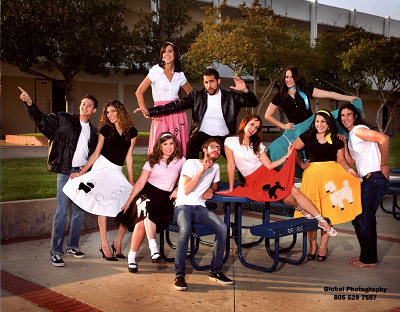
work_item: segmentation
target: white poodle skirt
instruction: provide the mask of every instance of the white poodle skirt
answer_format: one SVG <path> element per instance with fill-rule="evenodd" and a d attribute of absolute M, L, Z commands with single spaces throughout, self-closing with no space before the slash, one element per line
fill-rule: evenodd
<path fill-rule="evenodd" d="M 338 163 L 334 161 L 326 162 L 314 162 L 304 171 L 300 189 L 310 200 L 324 217 L 328 217 L 333 225 L 339 224 L 351 221 L 362 212 L 361 199 L 361 186 L 360 179 L 354 177 L 349 173 Z M 300 217 L 304 216 L 300 212 L 296 211 L 294 217 Z"/>
<path fill-rule="evenodd" d="M 115 217 L 121 211 L 121 207 L 126 203 L 133 188 L 125 176 L 122 171 L 122 166 L 116 165 L 108 160 L 104 156 L 100 155 L 93 165 L 92 170 L 81 176 L 69 180 L 64 186 L 63 191 L 73 202 L 84 210 L 92 214 L 104 216 Z"/>

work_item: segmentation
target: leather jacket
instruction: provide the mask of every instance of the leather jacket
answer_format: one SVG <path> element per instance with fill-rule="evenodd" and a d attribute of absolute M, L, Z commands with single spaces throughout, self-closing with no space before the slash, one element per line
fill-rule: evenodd
<path fill-rule="evenodd" d="M 205 88 L 198 90 L 194 90 L 181 100 L 177 100 L 164 105 L 157 106 L 148 109 L 150 117 L 165 115 L 188 109 L 192 109 L 192 124 L 190 134 L 190 136 L 199 131 L 207 108 L 207 92 Z M 237 130 L 237 118 L 241 107 L 255 107 L 260 103 L 252 91 L 248 88 L 249 92 L 247 93 L 239 93 L 234 91 L 222 89 L 220 87 L 221 97 L 221 103 L 223 115 L 230 134 L 235 134 Z"/>
<path fill-rule="evenodd" d="M 47 170 L 63 174 L 69 174 L 72 167 L 72 161 L 77 145 L 81 130 L 79 114 L 71 114 L 64 112 L 52 113 L 48 115 L 44 114 L 34 102 L 30 107 L 25 103 L 27 109 L 30 115 L 40 132 L 44 134 L 49 140 L 48 163 Z M 97 145 L 98 131 L 89 121 L 90 129 L 90 138 L 88 143 L 89 151 L 89 157 L 94 151 Z"/>

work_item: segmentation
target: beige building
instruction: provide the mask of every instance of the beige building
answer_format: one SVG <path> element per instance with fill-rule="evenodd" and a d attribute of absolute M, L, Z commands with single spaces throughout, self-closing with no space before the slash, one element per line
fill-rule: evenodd
<path fill-rule="evenodd" d="M 400 21 L 393 20 L 388 17 L 381 17 L 357 12 L 357 10 L 347 10 L 320 4 L 316 1 L 292 0 L 262 0 L 261 3 L 265 6 L 270 6 L 276 13 L 287 17 L 292 24 L 309 32 L 312 44 L 317 35 L 338 27 L 343 27 L 347 24 L 361 26 L 370 31 L 388 36 L 400 37 Z M 28 92 L 43 111 L 49 113 L 54 109 L 53 104 L 60 93 L 56 84 L 51 81 L 36 77 L 22 72 L 15 66 L 3 63 L 1 70 L 1 101 L 0 120 L 1 138 L 8 134 L 16 134 L 36 132 L 35 125 L 30 119 L 19 97 L 20 92 L 17 87 L 20 86 Z M 76 76 L 74 84 L 75 106 L 77 112 L 80 100 L 84 94 L 91 93 L 99 100 L 99 109 L 91 119 L 96 126 L 99 121 L 103 104 L 112 99 L 118 99 L 126 105 L 131 112 L 138 107 L 135 92 L 138 86 L 143 79 L 144 75 L 136 75 L 124 76 L 120 74 L 113 74 L 106 78 L 99 76 L 91 76 L 81 72 Z M 146 12 L 151 12 L 153 3 L 151 0 L 128 0 L 127 4 L 131 7 L 131 11 L 125 15 L 125 22 L 128 27 L 139 20 L 138 14 L 141 8 Z M 366 96 L 362 95 L 365 116 L 370 123 L 374 123 L 379 102 L 377 95 L 372 93 Z M 189 12 L 193 19 L 192 24 L 200 22 L 205 14 L 200 7 L 207 5 L 217 5 L 222 1 L 215 0 L 211 1 L 197 1 L 195 6 Z M 335 101 L 315 99 L 312 101 L 313 111 L 323 108 L 332 110 L 338 105 Z M 136 127 L 140 131 L 150 131 L 150 120 L 144 118 L 141 114 L 133 116 Z M 222 78 L 222 88 L 229 88 L 233 74 L 226 66 L 220 66 L 219 70 Z M 400 131 L 400 107 L 395 111 L 395 118 L 390 127 L 388 134 L 392 135 Z M 237 7 L 244 0 L 228 0 L 228 14 L 234 18 L 239 12 Z M 152 106 L 151 89 L 146 92 L 145 100 L 148 106 Z M 259 114 L 263 117 L 270 99 L 275 94 L 272 94 L 265 105 L 259 109 Z M 201 83 L 193 83 L 192 87 L 197 90 L 203 87 Z M 62 80 L 62 76 L 54 70 L 52 77 Z M 390 99 L 391 106 L 400 95 L 398 94 Z M 260 99 L 264 90 L 260 88 L 257 92 Z M 247 111 L 243 110 L 239 118 L 245 115 Z M 245 1 L 249 7 L 253 1 Z M 386 118 L 385 113 L 380 118 Z M 190 119 L 190 111 L 187 118 Z"/>

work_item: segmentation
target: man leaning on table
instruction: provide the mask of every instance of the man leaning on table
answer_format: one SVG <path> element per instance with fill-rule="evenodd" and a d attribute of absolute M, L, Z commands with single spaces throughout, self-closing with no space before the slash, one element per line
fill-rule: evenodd
<path fill-rule="evenodd" d="M 204 155 L 203 159 L 188 159 L 182 167 L 179 183 L 174 216 L 174 221 L 178 223 L 179 227 L 179 232 L 176 245 L 175 268 L 175 289 L 183 291 L 188 289 L 185 280 L 185 276 L 186 258 L 188 247 L 189 238 L 192 231 L 192 223 L 194 222 L 205 225 L 215 231 L 215 237 L 209 279 L 217 281 L 222 284 L 230 285 L 234 282 L 223 274 L 222 270 L 223 257 L 227 234 L 227 226 L 216 214 L 206 208 L 205 201 L 212 197 L 217 188 L 217 183 L 220 178 L 219 164 L 215 163 L 219 156 L 221 151 L 221 143 L 218 139 L 212 138 L 203 143 L 202 150 Z"/>

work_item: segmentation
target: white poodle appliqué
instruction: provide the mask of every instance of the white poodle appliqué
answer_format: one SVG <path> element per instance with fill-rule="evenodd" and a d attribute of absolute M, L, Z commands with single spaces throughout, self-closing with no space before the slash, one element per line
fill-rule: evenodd
<path fill-rule="evenodd" d="M 330 198 L 332 205 L 332 207 L 339 206 L 341 210 L 344 210 L 344 207 L 343 200 L 347 200 L 351 205 L 353 203 L 352 190 L 349 186 L 349 182 L 346 180 L 343 181 L 343 185 L 344 187 L 340 190 L 336 191 L 336 187 L 334 183 L 331 181 L 325 184 L 325 189 L 327 193 L 330 193 Z"/>
<path fill-rule="evenodd" d="M 151 200 L 149 199 L 142 200 L 144 199 L 140 197 L 136 202 L 137 208 L 137 214 L 139 218 L 141 214 L 142 211 L 143 213 L 143 215 L 146 216 L 147 214 L 147 209 L 146 211 L 147 203 Z"/>

